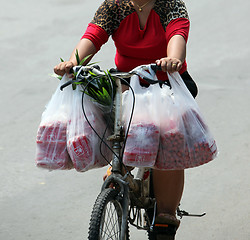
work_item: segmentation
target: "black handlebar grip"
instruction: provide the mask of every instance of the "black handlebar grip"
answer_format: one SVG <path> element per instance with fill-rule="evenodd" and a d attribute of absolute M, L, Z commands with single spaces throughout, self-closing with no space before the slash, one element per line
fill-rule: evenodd
<path fill-rule="evenodd" d="M 65 83 L 66 84 L 61 85 L 60 89 L 62 92 L 64 88 L 68 86 L 74 82 L 75 81 L 71 80 Z"/>
<path fill-rule="evenodd" d="M 160 65 L 155 64 L 151 64 L 151 67 L 154 72 L 161 71 L 162 70 Z"/>

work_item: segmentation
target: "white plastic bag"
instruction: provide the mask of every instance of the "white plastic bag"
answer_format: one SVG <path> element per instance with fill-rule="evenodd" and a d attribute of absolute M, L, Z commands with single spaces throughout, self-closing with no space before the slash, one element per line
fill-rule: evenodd
<path fill-rule="evenodd" d="M 171 87 L 168 95 L 162 103 L 162 107 L 161 126 L 160 130 L 161 134 L 160 141 L 160 146 L 158 156 L 155 167 L 159 169 L 183 169 L 198 166 L 206 163 L 214 159 L 217 154 L 217 149 L 215 141 L 208 128 L 196 102 L 189 91 L 178 73 L 168 74 Z M 167 105 L 167 109 L 163 108 Z"/>
<path fill-rule="evenodd" d="M 151 85 L 147 88 L 143 87 L 139 84 L 139 77 L 134 75 L 131 79 L 131 87 L 133 88 L 135 95 L 135 106 L 132 121 L 129 129 L 128 136 L 125 147 L 124 151 L 123 160 L 124 164 L 128 166 L 139 167 L 150 167 L 154 166 L 157 155 L 159 144 L 159 119 L 157 116 L 156 108 L 157 104 L 157 90 L 159 89 L 159 85 Z M 123 117 L 125 124 L 126 130 L 128 127 L 129 119 L 130 119 L 133 102 L 133 95 L 131 90 L 129 90 L 125 97 L 123 97 L 127 100 L 123 103 Z M 143 71 L 140 73 L 150 78 L 155 78 L 155 74 Z"/>
<path fill-rule="evenodd" d="M 42 115 L 42 117 L 37 134 L 36 143 L 37 143 L 36 154 L 36 166 L 44 168 L 51 170 L 60 169 L 72 169 L 72 163 L 68 154 L 66 146 L 66 137 L 67 125 L 69 117 L 69 113 L 71 105 L 72 97 L 72 90 L 69 88 L 67 88 L 63 91 L 60 90 L 60 86 L 69 80 L 65 75 L 60 82 L 56 90 Z"/>
<path fill-rule="evenodd" d="M 101 141 L 93 130 L 90 126 L 85 117 L 83 112 L 82 105 L 82 92 L 79 85 L 76 89 L 74 92 L 70 117 L 68 128 L 67 141 L 67 148 L 75 169 L 78 171 L 83 172 L 93 168 L 97 168 L 102 167 L 108 164 L 111 160 L 111 150 L 103 143 Z M 109 133 L 107 130 L 105 133 L 106 125 L 103 119 L 103 115 L 101 110 L 95 105 L 86 94 L 84 97 L 84 108 L 87 118 L 91 125 L 100 136 L 103 137 L 104 141 L 107 142 L 106 139 Z M 104 156 L 103 158 L 102 153 Z"/>

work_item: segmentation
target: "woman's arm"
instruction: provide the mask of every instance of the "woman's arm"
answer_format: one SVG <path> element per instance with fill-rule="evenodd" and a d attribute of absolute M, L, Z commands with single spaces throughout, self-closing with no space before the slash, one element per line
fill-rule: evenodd
<path fill-rule="evenodd" d="M 54 67 L 54 72 L 59 75 L 63 76 L 65 73 L 69 74 L 72 67 L 77 65 L 76 57 L 75 56 L 76 50 L 77 48 L 78 52 L 80 60 L 81 60 L 90 55 L 91 55 L 84 63 L 83 65 L 86 65 L 92 58 L 95 54 L 96 53 L 96 49 L 93 43 L 88 39 L 82 38 L 76 46 L 72 53 L 70 58 L 69 61 L 62 62 Z"/>
<path fill-rule="evenodd" d="M 175 35 L 169 40 L 167 48 L 167 57 L 162 58 L 158 60 L 156 60 L 157 65 L 160 65 L 162 69 L 162 71 L 167 71 L 170 73 L 180 70 L 185 60 L 186 56 L 186 42 L 183 36 L 179 35 Z"/>

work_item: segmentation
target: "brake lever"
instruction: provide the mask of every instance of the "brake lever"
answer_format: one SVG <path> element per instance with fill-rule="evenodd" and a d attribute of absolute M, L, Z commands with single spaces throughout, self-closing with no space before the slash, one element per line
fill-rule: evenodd
<path fill-rule="evenodd" d="M 139 66 L 132 71 L 131 73 L 132 73 L 147 81 L 150 84 L 155 84 L 159 83 L 160 84 L 164 84 L 164 81 L 160 80 L 157 80 L 151 79 L 139 73 L 137 73 L 137 69 L 141 69 L 141 68 L 145 70 L 146 68 L 146 70 L 150 67 L 155 73 L 162 70 L 160 65 L 154 64 L 148 64 L 150 65 L 145 65 Z"/>

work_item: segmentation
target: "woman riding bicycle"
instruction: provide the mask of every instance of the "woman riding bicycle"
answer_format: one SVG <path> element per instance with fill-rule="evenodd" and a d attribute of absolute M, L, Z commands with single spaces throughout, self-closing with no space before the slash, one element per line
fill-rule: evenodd
<path fill-rule="evenodd" d="M 84 34 L 74 50 L 69 60 L 58 64 L 54 69 L 55 73 L 60 75 L 69 74 L 71 68 L 77 64 L 75 57 L 75 51 L 78 50 L 80 59 L 84 59 L 87 56 L 92 55 L 85 62 L 86 65 L 91 59 L 108 40 L 111 35 L 117 49 L 116 50 L 115 63 L 118 71 L 127 72 L 139 65 L 156 62 L 163 69 L 157 75 L 158 79 L 163 80 L 167 80 L 166 70 L 170 73 L 178 71 L 182 77 L 186 85 L 194 98 L 197 94 L 197 87 L 187 71 L 186 56 L 186 44 L 188 37 L 190 23 L 185 5 L 182 0 L 105 0 L 98 9 L 93 19 L 89 24 Z M 157 216 L 156 221 L 173 224 L 178 227 L 179 223 L 175 216 L 177 208 L 180 202 L 183 190 L 184 182 L 184 169 L 182 170 L 173 170 L 169 171 L 153 170 L 154 193 L 156 198 L 157 206 Z M 148 84 L 141 79 L 141 85 L 145 86 Z M 123 86 L 124 91 L 128 88 L 125 84 Z"/>

